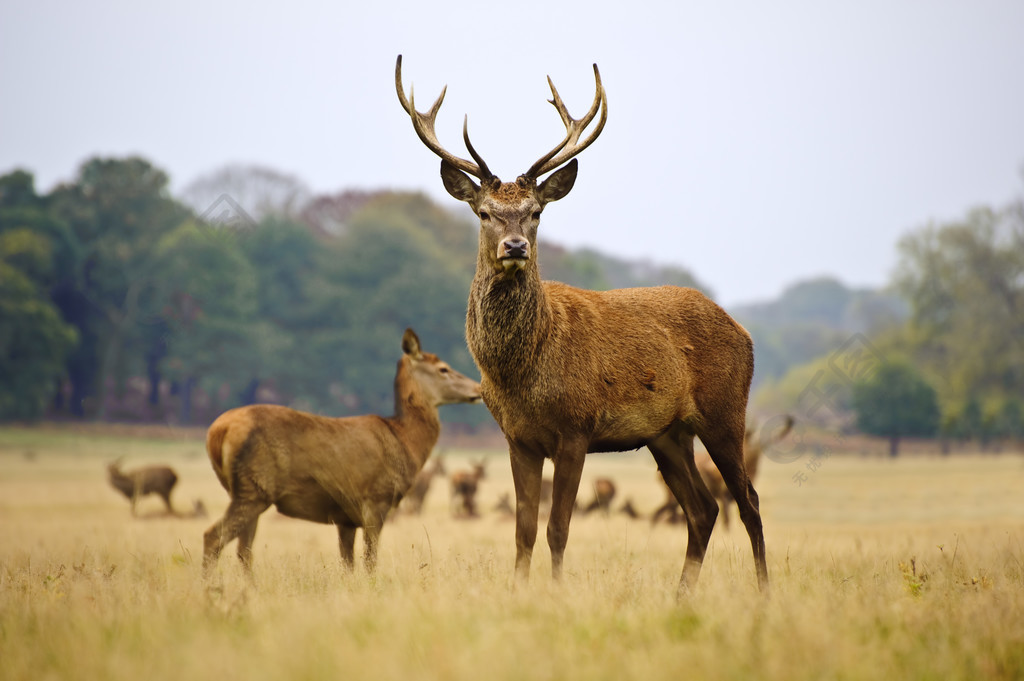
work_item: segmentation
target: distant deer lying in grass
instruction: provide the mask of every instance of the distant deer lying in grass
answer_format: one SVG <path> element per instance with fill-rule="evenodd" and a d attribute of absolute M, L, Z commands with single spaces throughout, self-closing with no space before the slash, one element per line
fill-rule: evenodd
<path fill-rule="evenodd" d="M 794 425 L 793 416 L 786 415 L 780 428 L 761 436 L 756 428 L 750 427 L 745 431 L 744 448 L 744 461 L 749 476 L 753 479 L 756 475 L 763 452 L 776 444 L 786 437 Z M 700 452 L 696 458 L 697 468 L 705 484 L 721 506 L 723 524 L 725 528 L 729 528 L 729 515 L 728 508 L 733 499 L 720 473 L 710 456 L 705 452 Z M 680 506 L 670 491 L 666 489 L 667 493 L 666 502 L 656 510 L 651 520 L 654 524 L 664 516 L 671 523 L 683 521 Z"/>
<path fill-rule="evenodd" d="M 238 538 L 238 556 L 246 570 L 251 572 L 251 548 L 260 515 L 273 504 L 285 516 L 337 525 L 342 560 L 350 569 L 354 564 L 354 541 L 357 528 L 364 530 L 366 570 L 375 570 L 380 533 L 387 515 L 409 489 L 437 441 L 441 430 L 438 407 L 446 404 L 480 402 L 479 383 L 457 372 L 435 355 L 423 352 L 416 334 L 409 328 L 402 338 L 403 355 L 399 361 L 395 381 L 395 415 L 389 418 L 371 415 L 336 418 L 323 417 L 275 405 L 254 405 L 231 410 L 217 418 L 207 432 L 207 449 L 214 471 L 231 498 L 227 511 L 204 535 L 203 574 L 209 574 L 226 543 Z"/>
<path fill-rule="evenodd" d="M 594 480 L 593 485 L 594 496 L 591 502 L 581 509 L 583 514 L 588 514 L 593 511 L 600 510 L 606 514 L 610 513 L 611 503 L 616 494 L 616 488 L 613 481 L 608 478 L 601 477 Z"/>
<path fill-rule="evenodd" d="M 402 512 L 418 515 L 421 513 L 425 499 L 434 478 L 446 474 L 442 457 L 439 455 L 432 458 L 417 475 L 413 484 L 402 500 L 399 507 Z"/>
<path fill-rule="evenodd" d="M 172 468 L 165 466 L 150 466 L 127 471 L 121 471 L 120 459 L 108 465 L 108 477 L 110 485 L 130 500 L 132 516 L 137 516 L 136 509 L 138 500 L 142 497 L 151 494 L 157 494 L 163 501 L 169 514 L 175 515 L 176 513 L 171 503 L 170 496 L 178 480 L 178 476 Z"/>
<path fill-rule="evenodd" d="M 450 478 L 451 490 L 451 509 L 454 516 L 459 517 L 477 517 L 476 498 L 480 480 L 484 479 L 486 475 L 486 460 L 481 459 L 472 464 L 471 470 L 464 470 L 453 472 Z"/>

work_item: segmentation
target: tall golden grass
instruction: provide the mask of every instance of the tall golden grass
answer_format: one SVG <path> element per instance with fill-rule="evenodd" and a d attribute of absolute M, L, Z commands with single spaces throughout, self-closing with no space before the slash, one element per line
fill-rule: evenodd
<path fill-rule="evenodd" d="M 211 583 L 199 578 L 203 532 L 227 504 L 195 433 L 160 437 L 0 428 L 0 679 L 396 679 L 879 679 L 1018 679 L 1024 677 L 1024 464 L 1021 456 L 883 459 L 833 455 L 812 471 L 803 459 L 788 465 L 765 463 L 759 481 L 773 583 L 769 599 L 758 595 L 749 544 L 740 526 L 716 529 L 697 591 L 682 604 L 674 599 L 687 537 L 682 528 L 598 513 L 574 519 L 562 584 L 551 583 L 542 531 L 530 585 L 516 588 L 512 582 L 513 523 L 489 511 L 497 496 L 512 489 L 506 456 L 496 451 L 481 487 L 481 520 L 454 520 L 447 511 L 447 488 L 435 484 L 423 515 L 397 517 L 384 529 L 378 574 L 346 573 L 340 566 L 334 529 L 265 513 L 255 542 L 255 582 L 245 578 L 229 546 Z M 127 501 L 106 485 L 103 463 L 124 455 L 127 467 L 160 461 L 176 467 L 181 478 L 173 500 L 183 512 L 199 497 L 212 513 L 206 520 L 164 517 L 158 499 L 143 500 L 139 519 L 131 519 Z M 590 458 L 580 496 L 588 499 L 587 481 L 603 474 L 620 487 L 615 507 L 628 497 L 644 513 L 658 507 L 664 495 L 649 455 L 642 452 Z M 449 452 L 448 471 L 483 451 Z"/>

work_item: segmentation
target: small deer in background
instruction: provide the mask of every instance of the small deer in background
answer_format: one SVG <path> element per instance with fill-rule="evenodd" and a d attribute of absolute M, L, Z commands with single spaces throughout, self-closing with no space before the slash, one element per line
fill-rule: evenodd
<path fill-rule="evenodd" d="M 122 471 L 120 467 L 120 459 L 107 465 L 109 484 L 129 499 L 131 506 L 131 513 L 133 517 L 137 515 L 136 506 L 139 499 L 144 496 L 151 494 L 156 494 L 163 500 L 169 514 L 176 515 L 170 500 L 170 495 L 178 480 L 178 476 L 172 468 L 165 466 L 150 466 L 127 471 Z"/>
<path fill-rule="evenodd" d="M 380 535 L 386 517 L 411 486 L 437 442 L 441 429 L 438 407 L 445 404 L 480 402 L 479 383 L 455 371 L 436 355 L 422 351 L 418 337 L 408 328 L 402 338 L 402 354 L 395 376 L 395 414 L 388 418 L 375 415 L 329 418 L 274 405 L 255 405 L 229 410 L 216 419 L 207 432 L 207 451 L 215 474 L 232 499 L 224 515 L 204 535 L 203 573 L 209 575 L 226 543 L 238 538 L 238 556 L 246 572 L 251 572 L 252 545 L 260 515 L 272 505 L 286 516 L 337 526 L 341 558 L 348 569 L 354 566 L 354 544 L 357 528 L 364 530 L 366 571 L 375 570 Z"/>
<path fill-rule="evenodd" d="M 481 373 L 484 400 L 508 441 L 516 499 L 516 575 L 520 582 L 528 579 L 537 532 L 543 462 L 550 458 L 554 465 L 552 507 L 546 530 L 553 578 L 561 578 L 570 522 L 587 453 L 649 448 L 672 492 L 686 510 L 689 538 L 677 593 L 681 596 L 696 583 L 719 509 L 695 467 L 693 437 L 704 442 L 736 502 L 751 544 L 760 589 L 768 588 L 766 553 L 758 497 L 745 469 L 742 455 L 746 407 L 753 370 L 753 344 L 749 333 L 714 302 L 696 289 L 667 286 L 593 292 L 541 279 L 538 263 L 538 227 L 546 206 L 565 197 L 574 186 L 579 166 L 575 157 L 597 139 L 607 120 L 607 97 L 595 64 L 596 97 L 581 119 L 573 119 L 550 79 L 551 99 L 567 131 L 560 142 L 511 183 L 499 180 L 470 142 L 466 123 L 462 134 L 472 161 L 453 155 L 436 139 L 435 122 L 445 91 L 424 114 L 404 92 L 399 55 L 394 76 L 398 98 L 420 140 L 441 159 L 440 175 L 445 188 L 454 198 L 466 202 L 479 219 L 479 250 L 467 307 L 466 330 L 468 346 Z M 673 237 L 683 248 L 693 248 L 684 234 Z M 601 112 L 595 128 L 583 134 Z"/>
<path fill-rule="evenodd" d="M 421 514 L 425 498 L 435 477 L 441 476 L 443 477 L 446 473 L 441 455 L 435 455 L 424 467 L 417 476 L 412 486 L 400 503 L 399 508 L 403 512 L 417 515 Z"/>
<path fill-rule="evenodd" d="M 459 517 L 473 518 L 478 516 L 476 505 L 476 496 L 480 480 L 486 478 L 486 459 L 481 459 L 472 464 L 471 470 L 463 470 L 452 473 L 450 478 L 451 492 L 451 509 L 454 516 Z"/>
<path fill-rule="evenodd" d="M 608 478 L 601 477 L 594 480 L 593 485 L 594 496 L 591 502 L 581 509 L 583 514 L 588 514 L 593 511 L 600 510 L 607 515 L 610 511 L 612 501 L 616 494 L 616 488 L 614 482 Z"/>

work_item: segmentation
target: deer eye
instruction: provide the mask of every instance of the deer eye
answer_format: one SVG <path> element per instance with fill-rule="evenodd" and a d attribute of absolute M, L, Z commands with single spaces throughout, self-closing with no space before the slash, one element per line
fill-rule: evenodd
<path fill-rule="evenodd" d="M 486 221 L 490 219 L 490 214 L 484 211 L 480 211 L 479 216 L 482 221 Z"/>
<path fill-rule="evenodd" d="M 448 374 L 450 371 L 449 367 L 443 366 L 439 368 L 439 372 L 443 374 Z"/>
<path fill-rule="evenodd" d="M 541 211 L 537 211 L 532 214 L 533 219 L 539 221 L 541 215 Z"/>

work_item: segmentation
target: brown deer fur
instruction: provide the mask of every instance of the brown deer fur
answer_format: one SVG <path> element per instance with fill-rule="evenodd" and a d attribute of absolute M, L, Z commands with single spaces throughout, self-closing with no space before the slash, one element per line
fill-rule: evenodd
<path fill-rule="evenodd" d="M 402 340 L 403 356 L 399 361 L 395 381 L 395 415 L 389 418 L 372 415 L 328 418 L 273 405 L 256 405 L 230 410 L 214 421 L 207 433 L 207 450 L 216 475 L 231 497 L 227 512 L 204 535 L 204 574 L 213 569 L 224 546 L 237 537 L 239 559 L 248 571 L 251 565 L 251 548 L 260 515 L 273 504 L 284 515 L 337 526 L 342 559 L 347 566 L 353 566 L 355 530 L 364 529 L 366 570 L 375 568 L 379 536 L 387 513 L 399 502 L 425 463 L 440 434 L 439 405 L 480 401 L 479 384 L 455 371 L 435 355 L 421 351 L 418 337 L 408 329 Z"/>
<path fill-rule="evenodd" d="M 138 499 L 149 494 L 156 494 L 162 499 L 169 514 L 176 514 L 169 498 L 178 480 L 178 476 L 172 468 L 165 466 L 152 466 L 126 471 L 121 471 L 119 462 L 115 462 L 108 465 L 108 479 L 111 486 L 128 498 L 130 502 L 132 515 L 136 516 L 136 507 Z"/>
<path fill-rule="evenodd" d="M 553 499 L 547 530 L 554 579 L 560 578 L 572 511 L 587 453 L 650 448 L 669 487 L 687 511 L 689 538 L 679 589 L 682 593 L 696 582 L 719 507 L 697 472 L 692 446 L 695 435 L 706 445 L 735 500 L 751 542 L 759 585 L 766 590 L 768 577 L 758 497 L 745 470 L 742 453 L 747 399 L 753 371 L 753 347 L 750 335 L 721 308 L 698 290 L 669 286 L 596 292 L 541 280 L 537 257 L 539 217 L 547 204 L 567 196 L 577 177 L 577 160 L 571 158 L 593 141 L 607 117 L 607 100 L 595 65 L 597 96 L 586 117 L 572 120 L 552 84 L 553 100 L 567 130 L 566 139 L 514 182 L 503 183 L 488 170 L 463 133 L 475 164 L 443 150 L 433 130 L 441 97 L 427 114 L 419 113 L 402 88 L 400 56 L 396 68 L 396 89 L 420 139 L 441 158 L 441 177 L 447 192 L 470 206 L 480 221 L 478 260 L 469 296 L 466 327 L 468 345 L 481 372 L 482 397 L 508 440 L 516 497 L 516 573 L 521 581 L 528 577 L 537 530 L 543 459 L 554 460 Z M 578 139 L 600 108 L 603 117 L 585 142 Z M 543 182 L 539 177 L 557 167 Z M 465 172 L 480 179 L 479 186 Z"/>

